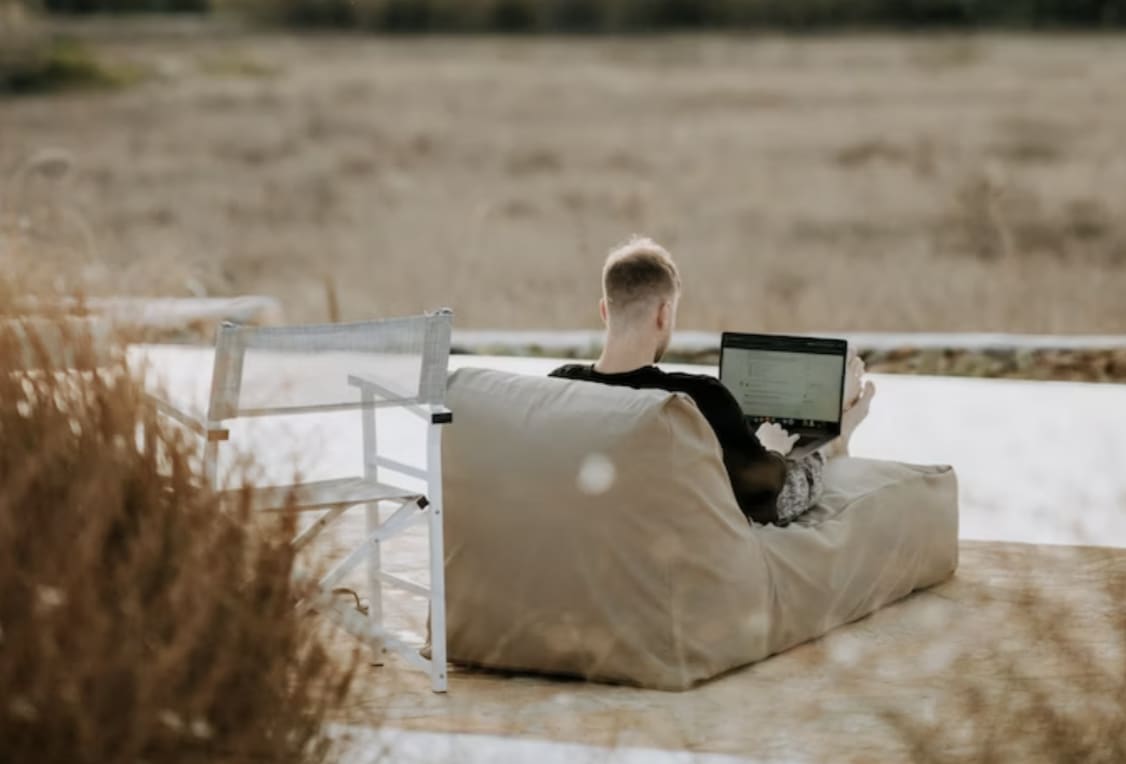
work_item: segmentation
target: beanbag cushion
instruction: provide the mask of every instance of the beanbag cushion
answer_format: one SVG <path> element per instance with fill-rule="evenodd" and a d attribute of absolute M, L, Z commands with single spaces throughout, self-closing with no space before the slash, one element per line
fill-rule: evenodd
<path fill-rule="evenodd" d="M 712 430 L 688 396 L 477 369 L 461 369 L 452 375 L 447 396 L 455 421 L 445 431 L 443 449 L 448 653 L 452 661 L 500 669 L 562 674 L 676 691 L 799 644 L 950 576 L 957 566 L 957 495 L 955 475 L 950 467 L 926 467 L 857 459 L 832 460 L 826 467 L 826 492 L 819 505 L 789 527 L 751 526 L 738 508 Z"/>

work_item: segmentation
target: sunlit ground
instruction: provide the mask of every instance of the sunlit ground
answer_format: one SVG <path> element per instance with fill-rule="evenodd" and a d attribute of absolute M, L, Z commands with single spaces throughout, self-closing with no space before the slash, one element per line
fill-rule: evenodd
<path fill-rule="evenodd" d="M 775 761 L 907 755 L 903 732 L 887 721 L 890 708 L 922 723 L 958 718 L 967 737 L 960 743 L 941 735 L 936 740 L 964 751 L 977 751 L 963 700 L 970 680 L 1003 697 L 1015 687 L 1011 666 L 1020 666 L 1021 687 L 1045 685 L 1063 705 L 1088 703 L 1090 671 L 1114 665 L 1122 647 L 1111 620 L 1119 607 L 1102 588 L 1119 552 L 1090 545 L 1126 547 L 1126 477 L 1117 468 L 1126 449 L 1126 389 L 1121 386 L 950 379 L 875 375 L 879 391 L 870 418 L 853 443 L 856 456 L 955 465 L 961 481 L 961 564 L 954 578 L 816 640 L 683 694 L 639 689 L 452 670 L 449 696 L 430 694 L 426 677 L 394 661 L 361 670 L 358 696 L 341 712 L 337 734 L 352 741 L 348 762 L 375 762 L 379 751 L 393 751 L 401 760 L 435 760 L 455 750 L 465 761 L 690 761 L 686 753 L 731 755 Z M 254 453 L 272 480 L 289 481 L 297 464 L 306 479 L 358 474 L 360 435 L 354 413 L 297 417 L 234 431 L 233 443 Z M 203 404 L 210 376 L 210 348 L 139 347 L 178 401 Z M 426 583 L 426 536 L 420 527 L 384 550 L 385 570 Z M 385 599 L 387 624 L 406 638 L 420 642 L 425 632 L 425 601 L 406 593 Z M 380 415 L 381 441 L 408 462 L 422 456 L 422 433 L 405 418 Z M 451 359 L 451 367 L 483 366 L 530 374 L 546 374 L 557 362 L 541 359 L 461 356 Z M 1017 604 L 1028 590 L 1044 592 L 1051 607 L 1071 608 L 1066 616 L 1031 615 Z M 365 527 L 358 511 L 330 538 L 343 549 L 357 540 Z M 1087 663 L 1057 649 L 1059 636 L 1043 636 L 1057 627 L 1075 639 Z M 989 719 L 984 729 L 1002 728 L 1007 719 Z M 337 643 L 343 655 L 352 643 L 343 635 Z M 344 584 L 362 586 L 359 571 Z"/>

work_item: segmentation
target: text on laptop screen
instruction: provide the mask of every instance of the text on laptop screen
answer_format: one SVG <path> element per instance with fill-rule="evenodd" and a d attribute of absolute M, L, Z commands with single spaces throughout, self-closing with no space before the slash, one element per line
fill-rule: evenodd
<path fill-rule="evenodd" d="M 822 422 L 838 422 L 840 418 L 841 386 L 844 358 L 838 355 L 729 347 L 724 350 L 720 377 L 739 402 L 747 417 Z"/>

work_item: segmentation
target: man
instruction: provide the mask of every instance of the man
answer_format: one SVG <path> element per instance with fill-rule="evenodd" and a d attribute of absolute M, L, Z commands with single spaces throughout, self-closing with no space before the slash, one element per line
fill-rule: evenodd
<path fill-rule="evenodd" d="M 772 423 L 752 432 L 736 399 L 719 380 L 711 376 L 664 372 L 655 366 L 668 348 L 676 321 L 681 285 L 678 269 L 667 251 L 650 239 L 636 238 L 609 254 L 603 272 L 603 295 L 598 309 L 608 332 L 600 359 L 594 365 L 566 365 L 552 372 L 552 376 L 643 389 L 654 388 L 689 394 L 714 430 L 722 449 L 724 463 L 739 505 L 749 520 L 761 524 L 786 524 L 816 503 L 822 493 L 822 470 L 826 458 L 847 455 L 850 436 L 867 414 L 875 389 L 871 381 L 861 388 L 863 362 L 854 357 L 849 361 L 841 437 L 828 446 L 799 460 L 785 458 L 797 439 Z"/>

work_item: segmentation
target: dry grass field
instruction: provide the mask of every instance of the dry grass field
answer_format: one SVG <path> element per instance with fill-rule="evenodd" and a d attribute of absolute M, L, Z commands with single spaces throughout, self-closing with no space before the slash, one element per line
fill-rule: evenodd
<path fill-rule="evenodd" d="M 115 29 L 116 21 L 87 36 L 100 60 L 141 75 L 125 88 L 0 100 L 0 257 L 44 274 L 77 273 L 93 291 L 169 295 L 261 293 L 279 296 L 290 320 L 325 320 L 331 283 L 345 320 L 451 305 L 462 328 L 595 328 L 599 265 L 608 247 L 636 231 L 655 235 L 679 257 L 687 286 L 680 325 L 693 329 L 1086 332 L 1126 333 L 1126 109 L 1120 97 L 1126 74 L 1126 43 L 1117 37 L 948 37 L 540 39 L 310 37 Z"/>

